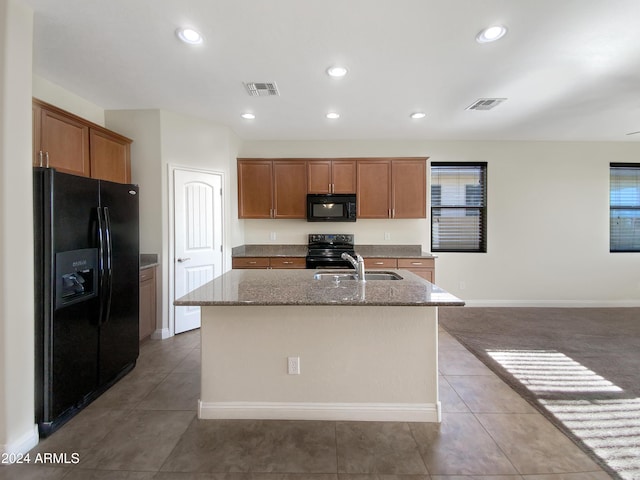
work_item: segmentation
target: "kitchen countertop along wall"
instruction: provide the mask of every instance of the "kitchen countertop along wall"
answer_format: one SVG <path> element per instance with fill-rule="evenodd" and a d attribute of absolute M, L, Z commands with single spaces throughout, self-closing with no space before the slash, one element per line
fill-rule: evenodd
<path fill-rule="evenodd" d="M 153 267 L 159 265 L 158 260 L 158 255 L 156 254 L 140 254 L 140 270 L 141 270 Z"/>
<path fill-rule="evenodd" d="M 437 258 L 433 254 L 422 251 L 421 245 L 355 245 L 355 251 L 364 257 L 369 258 Z M 232 248 L 232 257 L 306 257 L 308 248 L 307 245 L 275 245 L 271 244 L 265 245 L 244 245 Z"/>

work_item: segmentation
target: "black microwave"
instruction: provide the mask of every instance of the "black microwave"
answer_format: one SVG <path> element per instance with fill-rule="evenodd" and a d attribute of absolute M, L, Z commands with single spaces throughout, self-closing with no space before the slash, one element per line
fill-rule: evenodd
<path fill-rule="evenodd" d="M 307 221 L 312 222 L 356 222 L 356 194 L 307 194 Z"/>

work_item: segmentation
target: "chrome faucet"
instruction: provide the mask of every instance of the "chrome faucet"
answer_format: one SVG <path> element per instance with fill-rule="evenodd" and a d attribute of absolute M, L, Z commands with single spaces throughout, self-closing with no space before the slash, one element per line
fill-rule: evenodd
<path fill-rule="evenodd" d="M 361 282 L 365 282 L 365 269 L 363 257 L 357 253 L 355 254 L 356 258 L 355 259 L 350 255 L 346 252 L 343 252 L 341 256 L 342 259 L 347 260 L 352 264 L 356 271 L 357 280 Z"/>

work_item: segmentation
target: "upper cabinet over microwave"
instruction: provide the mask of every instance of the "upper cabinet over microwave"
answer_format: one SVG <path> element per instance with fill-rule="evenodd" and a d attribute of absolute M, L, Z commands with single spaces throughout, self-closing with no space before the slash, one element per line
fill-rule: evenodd
<path fill-rule="evenodd" d="M 279 158 L 275 159 L 257 158 L 238 158 L 238 219 L 308 219 L 307 194 L 344 194 L 355 195 L 356 209 L 351 212 L 350 220 L 323 220 L 328 221 L 354 221 L 356 213 L 359 219 L 426 218 L 426 157 L 370 157 L 364 158 Z"/>

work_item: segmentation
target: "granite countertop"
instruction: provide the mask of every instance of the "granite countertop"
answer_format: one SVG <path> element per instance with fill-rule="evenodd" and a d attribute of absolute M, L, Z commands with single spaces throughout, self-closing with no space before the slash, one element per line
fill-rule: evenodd
<path fill-rule="evenodd" d="M 355 245 L 355 251 L 365 258 L 438 258 L 434 255 L 423 251 L 421 245 Z"/>
<path fill-rule="evenodd" d="M 232 248 L 232 257 L 307 257 L 308 249 L 307 245 L 276 245 L 272 244 L 262 245 L 254 244 L 256 245 L 244 245 Z M 437 258 L 433 254 L 422 252 L 422 245 L 355 245 L 355 251 L 364 257 L 371 258 Z"/>
<path fill-rule="evenodd" d="M 351 305 L 378 306 L 416 306 L 420 307 L 439 306 L 464 306 L 464 301 L 406 270 L 393 270 L 402 276 L 403 280 L 372 280 L 364 283 L 352 280 L 344 280 L 337 283 L 331 279 L 317 280 L 313 278 L 315 270 L 249 270 L 232 270 L 226 273 L 174 302 L 177 306 L 237 306 L 244 305 L 273 306 L 280 305 L 303 306 L 328 305 L 345 306 Z"/>
<path fill-rule="evenodd" d="M 158 254 L 140 254 L 139 268 L 141 270 L 154 267 L 159 265 L 158 260 Z"/>

